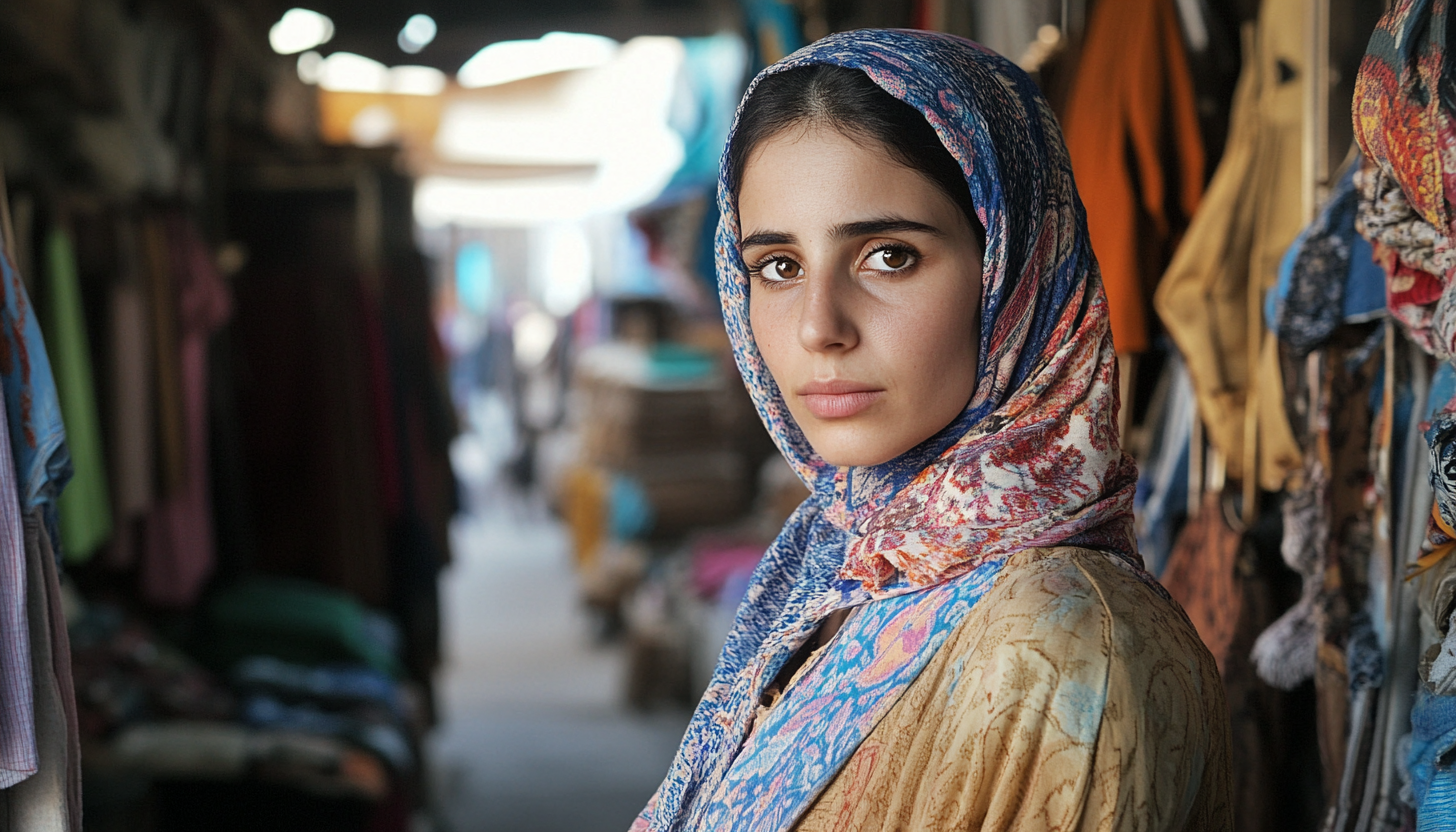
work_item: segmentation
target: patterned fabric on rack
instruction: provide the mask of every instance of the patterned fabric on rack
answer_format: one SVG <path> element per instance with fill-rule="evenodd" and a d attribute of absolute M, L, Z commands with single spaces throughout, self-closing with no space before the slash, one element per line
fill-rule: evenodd
<path fill-rule="evenodd" d="M 1456 267 L 1456 251 L 1444 235 L 1415 212 L 1395 178 L 1379 167 L 1368 166 L 1354 178 L 1361 194 L 1356 228 L 1371 242 L 1375 258 L 1385 272 L 1387 300 L 1390 313 L 1422 350 L 1443 360 L 1449 360 L 1456 351 L 1456 321 L 1452 314 L 1456 307 L 1456 297 L 1443 277 Z"/>
<path fill-rule="evenodd" d="M 1022 549 L 1077 544 L 1117 554 L 1142 575 L 1133 540 L 1131 506 L 1137 470 L 1117 438 L 1117 377 L 1105 299 L 1067 157 L 1055 119 L 1031 79 L 1008 60 L 964 39 L 932 32 L 866 30 L 833 35 L 795 53 L 760 76 L 804 65 L 831 64 L 860 69 L 885 90 L 921 111 L 962 167 L 986 236 L 977 389 L 963 414 L 924 444 L 881 466 L 836 469 L 818 457 L 797 427 L 753 340 L 748 317 L 749 278 L 739 252 L 737 215 L 726 169 L 720 179 L 717 260 L 724 317 L 741 374 L 774 441 L 814 492 L 789 521 L 758 567 L 708 688 L 666 779 L 633 829 L 672 830 L 699 827 L 749 732 L 761 692 L 831 612 L 958 582 L 945 596 L 954 599 L 989 566 Z M 826 701 L 835 718 L 862 723 L 895 701 L 903 687 Z M 924 644 L 934 644 L 953 623 L 930 600 Z M 912 682 L 919 652 L 908 651 L 886 658 L 887 667 Z M 839 756 L 813 767 L 811 790 L 823 788 L 843 761 Z M 790 742 L 780 753 L 797 756 L 802 749 Z M 776 785 L 760 799 L 774 800 Z"/>
<path fill-rule="evenodd" d="M 1451 0 L 1396 0 L 1377 25 L 1357 76 L 1354 98 L 1355 137 L 1371 166 L 1361 176 L 1360 230 L 1374 245 L 1376 257 L 1386 269 L 1390 311 L 1425 351 L 1448 361 L 1456 350 L 1456 297 L 1446 297 L 1456 256 L 1450 241 L 1456 219 L 1451 200 L 1456 194 L 1456 126 L 1452 117 L 1456 88 L 1450 69 L 1446 41 Z"/>
<path fill-rule="evenodd" d="M 1451 116 L 1456 93 L 1456 83 L 1451 76 L 1446 41 L 1451 0 L 1396 0 L 1377 24 L 1356 78 L 1354 116 L 1356 137 L 1365 155 L 1396 180 L 1415 213 L 1440 233 L 1449 235 L 1456 220 L 1451 201 L 1456 194 L 1456 127 Z"/>
<path fill-rule="evenodd" d="M 1448 52 L 1451 0 L 1395 0 L 1377 25 L 1357 76 L 1354 98 L 1354 134 L 1369 163 L 1357 180 L 1361 195 L 1357 228 L 1371 241 L 1376 258 L 1387 274 L 1387 300 L 1390 312 L 1420 349 L 1446 362 L 1456 362 L 1456 245 L 1456 206 L 1456 75 Z M 1451 487 L 1456 432 L 1451 429 L 1456 400 L 1433 402 L 1438 417 L 1426 436 L 1432 455 L 1432 483 L 1436 496 L 1418 557 L 1407 569 L 1410 577 L 1432 569 L 1456 550 L 1456 488 Z M 1418 812 L 1423 829 L 1428 816 Z"/>
<path fill-rule="evenodd" d="M 1266 325 L 1300 358 L 1324 343 L 1341 324 L 1364 322 L 1385 316 L 1385 272 L 1374 262 L 1371 247 L 1355 230 L 1361 196 L 1354 181 L 1364 159 L 1357 157 L 1340 178 L 1312 222 L 1302 231 L 1281 260 L 1278 282 L 1265 301 Z"/>
<path fill-rule="evenodd" d="M 24 511 L 45 505 L 53 511 L 56 500 L 71 476 L 72 470 L 54 377 L 35 311 L 10 252 L 6 250 L 0 258 L 0 289 L 4 294 L 0 307 L 0 379 L 8 413 L 8 427 L 19 484 L 19 497 Z"/>
<path fill-rule="evenodd" d="M 1412 781 L 1412 793 L 1417 817 L 1416 832 L 1433 832 L 1450 829 L 1456 822 L 1456 767 L 1441 764 L 1456 748 L 1456 697 L 1436 695 L 1422 688 L 1417 690 L 1415 703 L 1412 709 L 1412 740 L 1407 761 Z"/>

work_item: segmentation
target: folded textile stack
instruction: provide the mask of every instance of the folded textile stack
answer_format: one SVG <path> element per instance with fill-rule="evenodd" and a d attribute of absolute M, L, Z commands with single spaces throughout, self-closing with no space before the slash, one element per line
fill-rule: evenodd
<path fill-rule="evenodd" d="M 161 638 L 140 620 L 106 604 L 85 604 L 72 627 L 80 722 L 89 780 L 105 794 L 119 783 L 142 783 L 147 794 L 170 783 L 205 783 L 240 794 L 261 784 L 327 801 L 362 802 L 380 813 L 419 788 L 421 743 L 426 726 L 420 693 L 398 679 L 399 632 L 390 620 L 327 588 L 292 579 L 247 581 L 213 599 L 189 653 Z M 205 657 L 212 670 L 191 656 Z"/>
<path fill-rule="evenodd" d="M 581 397 L 582 463 L 631 478 L 646 495 L 653 512 L 652 534 L 670 536 L 698 527 L 716 525 L 738 519 L 748 507 L 751 481 L 740 438 L 752 419 L 736 380 L 731 384 L 710 353 L 672 344 L 649 347 L 611 342 L 585 352 L 578 363 L 577 388 Z"/>

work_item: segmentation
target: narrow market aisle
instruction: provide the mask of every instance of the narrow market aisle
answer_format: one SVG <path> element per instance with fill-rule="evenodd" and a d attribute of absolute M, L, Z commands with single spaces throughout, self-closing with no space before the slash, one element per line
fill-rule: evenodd
<path fill-rule="evenodd" d="M 686 712 L 638 714 L 621 705 L 623 663 L 620 647 L 592 645 L 586 620 L 579 609 L 564 530 L 537 507 L 527 507 L 498 493 L 472 515 L 459 518 L 455 528 L 455 563 L 445 576 L 442 592 L 447 661 L 438 686 L 443 718 L 432 740 L 437 799 L 445 832 L 624 832 L 663 776 L 687 722 Z"/>

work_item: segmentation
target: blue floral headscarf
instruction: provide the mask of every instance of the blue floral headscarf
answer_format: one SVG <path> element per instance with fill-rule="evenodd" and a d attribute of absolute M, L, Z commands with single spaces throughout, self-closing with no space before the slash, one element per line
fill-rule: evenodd
<path fill-rule="evenodd" d="M 723 816 L 729 772 L 752 727 L 759 696 L 787 661 L 834 610 L 863 605 L 868 610 L 908 597 L 930 599 L 931 653 L 977 597 L 939 591 L 988 583 L 1009 554 L 1036 546 L 1077 545 L 1110 551 L 1136 567 L 1131 508 L 1137 469 L 1118 444 L 1116 366 L 1104 295 L 1060 128 L 1032 80 L 1010 61 L 969 40 L 938 33 L 902 30 L 862 30 L 828 36 L 763 71 L 743 97 L 746 103 L 761 78 L 793 68 L 824 63 L 862 70 L 879 86 L 920 111 L 961 166 L 981 223 L 986 230 L 977 386 L 964 412 L 940 433 L 895 460 L 874 467 L 836 468 L 818 457 L 793 419 L 754 341 L 748 314 L 749 277 L 740 252 L 737 213 L 726 148 L 720 176 L 717 266 L 725 321 L 741 374 L 777 446 L 813 491 L 770 548 L 755 573 L 710 683 L 667 778 L 633 829 L 660 830 L 707 828 Z M 929 658 L 922 649 L 891 685 L 851 700 L 853 685 L 845 682 L 841 712 L 861 722 L 860 738 Z M 801 777 L 807 795 L 826 784 L 856 740 Z M 958 610 L 955 615 L 935 615 L 941 597 Z M 774 826 L 793 823 L 796 809 L 777 817 Z"/>

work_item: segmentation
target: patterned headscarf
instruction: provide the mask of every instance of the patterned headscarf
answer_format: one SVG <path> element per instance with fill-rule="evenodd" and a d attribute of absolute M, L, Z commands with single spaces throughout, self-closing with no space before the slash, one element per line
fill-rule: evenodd
<path fill-rule="evenodd" d="M 832 35 L 764 70 L 745 95 L 765 76 L 796 67 L 826 63 L 862 70 L 880 87 L 922 112 L 962 169 L 987 240 L 984 262 L 977 388 L 963 413 L 940 433 L 892 461 L 872 467 L 838 468 L 819 458 L 795 422 L 754 341 L 747 312 L 750 280 L 738 246 L 740 234 L 726 148 L 720 181 L 717 265 L 724 316 L 740 371 L 770 434 L 813 493 L 791 518 L 756 570 L 707 692 L 695 713 L 670 774 L 633 829 L 686 829 L 721 782 L 749 730 L 758 698 L 771 680 L 830 612 L 936 587 L 1026 548 L 1072 544 L 1104 549 L 1138 565 L 1131 524 L 1136 467 L 1119 445 L 1117 376 L 1106 303 L 1064 144 L 1054 117 L 1032 80 L 1010 61 L 971 41 L 939 33 L 897 30 L 864 30 Z"/>

